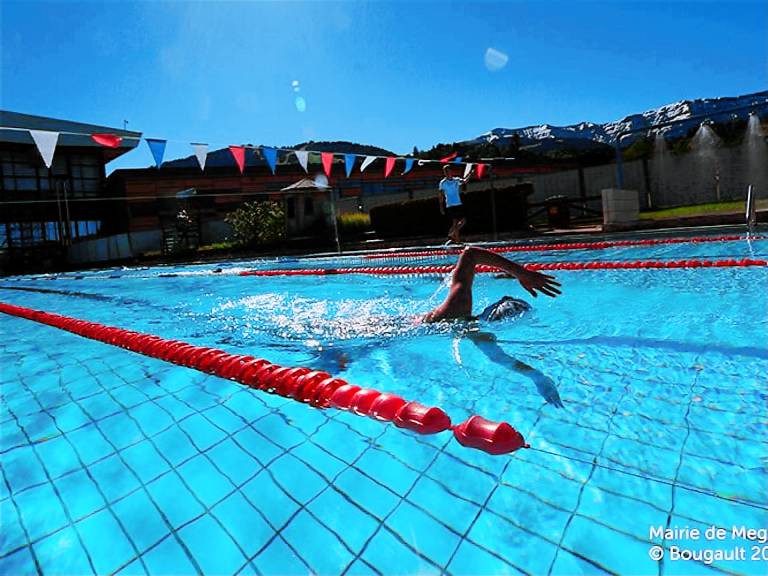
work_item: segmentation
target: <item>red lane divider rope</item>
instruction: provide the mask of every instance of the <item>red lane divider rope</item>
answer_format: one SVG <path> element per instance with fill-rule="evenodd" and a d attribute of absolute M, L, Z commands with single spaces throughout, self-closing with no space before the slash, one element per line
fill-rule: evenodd
<path fill-rule="evenodd" d="M 768 260 L 753 259 L 703 260 L 689 259 L 691 260 L 662 261 L 572 262 L 533 263 L 524 264 L 525 268 L 532 270 L 595 270 L 618 269 L 647 269 L 654 268 L 661 269 L 686 268 L 768 266 Z M 433 265 L 429 266 L 369 267 L 321 269 L 294 269 L 254 270 L 243 271 L 238 274 L 244 276 L 316 276 L 346 274 L 390 275 L 447 274 L 453 270 L 454 265 Z M 479 266 L 475 269 L 480 273 L 499 272 L 498 268 L 487 266 Z"/>
<path fill-rule="evenodd" d="M 736 235 L 724 235 L 726 236 L 653 239 L 627 240 L 549 244 L 537 245 L 533 244 L 516 246 L 490 247 L 489 250 L 498 253 L 536 251 L 574 250 L 596 250 L 617 247 L 640 246 L 686 243 L 720 242 L 746 240 L 746 236 Z M 365 259 L 381 259 L 412 258 L 460 254 L 461 248 L 455 249 L 442 249 L 379 253 L 366 255 Z M 766 240 L 768 236 L 754 236 L 749 240 Z"/>
<path fill-rule="evenodd" d="M 335 408 L 382 421 L 422 434 L 434 434 L 450 430 L 461 445 L 494 454 L 503 454 L 529 447 L 520 433 L 507 423 L 491 421 L 476 415 L 453 427 L 450 417 L 441 409 L 406 400 L 397 395 L 350 384 L 325 372 L 312 370 L 304 367 L 283 367 L 255 357 L 228 353 L 221 350 L 189 344 L 182 341 L 164 339 L 158 336 L 136 332 L 78 319 L 0 302 L 0 312 L 55 327 L 88 338 L 130 350 L 134 352 L 236 381 L 246 386 L 296 400 L 320 408 Z"/>

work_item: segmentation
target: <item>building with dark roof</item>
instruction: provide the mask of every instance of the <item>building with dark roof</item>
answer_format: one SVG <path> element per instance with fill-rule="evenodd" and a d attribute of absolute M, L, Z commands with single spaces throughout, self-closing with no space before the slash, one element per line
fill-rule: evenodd
<path fill-rule="evenodd" d="M 398 161 L 390 177 L 384 178 L 384 158 L 376 160 L 362 174 L 359 169 L 362 158 L 358 158 L 351 176 L 347 178 L 341 153 L 365 154 L 368 148 L 348 143 L 333 143 L 335 155 L 327 189 L 322 186 L 290 186 L 305 178 L 324 178 L 320 155 L 311 152 L 307 174 L 291 151 L 281 151 L 278 156 L 275 174 L 254 147 L 246 148 L 244 169 L 242 175 L 228 148 L 210 151 L 202 171 L 195 156 L 164 162 L 160 168 L 128 169 L 115 170 L 108 178 L 109 195 L 126 198 L 128 219 L 125 227 L 131 235 L 133 246 L 139 250 L 160 250 L 174 232 L 176 215 L 182 208 L 192 217 L 201 245 L 219 242 L 229 237 L 231 231 L 223 219 L 245 202 L 271 200 L 281 204 L 286 215 L 286 226 L 289 237 L 316 238 L 319 248 L 329 238 L 332 230 L 330 194 L 336 194 L 339 212 L 366 210 L 380 200 L 407 199 L 414 191 L 426 188 L 434 195 L 437 183 L 442 176 L 441 165 L 435 164 L 416 167 L 403 176 L 403 160 Z M 179 191 L 194 189 L 195 193 L 181 202 L 176 198 Z"/>
<path fill-rule="evenodd" d="M 106 198 L 105 164 L 136 147 L 140 141 L 141 133 L 108 127 L 0 110 L 0 270 L 5 271 L 51 268 L 65 263 L 70 246 L 83 239 L 116 232 L 122 224 L 115 203 Z M 58 140 L 50 169 L 46 165 L 31 135 L 30 129 L 58 133 Z M 118 147 L 111 148 L 100 145 L 91 138 L 90 134 L 110 134 L 123 138 Z"/>

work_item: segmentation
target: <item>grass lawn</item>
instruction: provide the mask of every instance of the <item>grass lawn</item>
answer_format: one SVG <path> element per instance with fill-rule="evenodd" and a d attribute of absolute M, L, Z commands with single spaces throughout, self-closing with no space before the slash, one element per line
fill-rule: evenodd
<path fill-rule="evenodd" d="M 684 206 L 660 210 L 640 212 L 640 220 L 650 220 L 705 215 L 709 214 L 743 212 L 745 211 L 745 201 L 734 201 L 730 202 L 711 203 L 691 206 Z M 757 200 L 757 209 L 768 208 L 768 199 Z"/>

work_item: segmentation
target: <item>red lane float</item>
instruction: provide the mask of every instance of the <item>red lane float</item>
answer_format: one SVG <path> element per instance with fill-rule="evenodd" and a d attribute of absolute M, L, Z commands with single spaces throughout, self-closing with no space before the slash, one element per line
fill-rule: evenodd
<path fill-rule="evenodd" d="M 540 245 L 532 244 L 515 246 L 489 247 L 488 250 L 499 253 L 512 252 L 543 251 L 574 250 L 595 250 L 619 247 L 658 245 L 685 243 L 699 243 L 737 241 L 746 240 L 746 236 L 734 235 L 723 235 L 725 236 L 655 239 L 625 240 L 571 243 L 544 244 Z M 462 249 L 435 249 L 427 250 L 379 253 L 366 255 L 365 259 L 383 259 L 412 258 L 458 254 Z M 749 237 L 750 240 L 766 240 L 768 236 Z"/>
<path fill-rule="evenodd" d="M 251 356 L 230 354 L 222 350 L 194 345 L 176 340 L 167 340 L 154 335 L 145 334 L 0 302 L 0 312 L 51 326 L 148 356 L 233 380 L 255 389 L 293 399 L 320 408 L 334 408 L 392 423 L 396 426 L 422 434 L 433 434 L 453 430 L 456 439 L 464 446 L 481 450 L 494 455 L 509 453 L 527 446 L 519 432 L 506 423 L 492 422 L 478 416 L 474 416 L 454 427 L 449 416 L 441 409 L 406 400 L 396 395 L 354 385 L 324 372 L 302 367 L 284 367 Z"/>
<path fill-rule="evenodd" d="M 524 264 L 525 268 L 532 270 L 593 270 L 659 268 L 667 269 L 680 268 L 768 266 L 768 260 L 752 259 L 704 260 L 690 259 L 688 260 L 666 261 L 568 262 L 532 263 Z M 245 276 L 321 276 L 331 274 L 403 275 L 447 274 L 453 270 L 454 265 L 434 265 L 430 266 L 370 267 L 325 269 L 293 269 L 259 270 L 242 271 L 238 275 Z M 497 268 L 489 266 L 479 266 L 475 269 L 480 273 L 499 272 Z"/>

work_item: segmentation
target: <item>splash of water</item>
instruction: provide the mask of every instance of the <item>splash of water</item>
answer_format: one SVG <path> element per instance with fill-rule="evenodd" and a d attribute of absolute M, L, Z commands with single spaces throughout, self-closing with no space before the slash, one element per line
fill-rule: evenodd
<path fill-rule="evenodd" d="M 720 201 L 720 168 L 717 156 L 717 152 L 721 145 L 721 141 L 710 125 L 702 123 L 693 138 L 691 144 L 696 160 L 696 180 L 697 188 L 711 198 L 710 193 L 714 191 L 715 200 Z"/>
<path fill-rule="evenodd" d="M 265 294 L 226 301 L 211 312 L 218 322 L 248 338 L 256 337 L 260 334 L 290 342 L 303 342 L 310 346 L 322 343 L 391 339 L 427 331 L 432 332 L 444 331 L 445 327 L 438 325 L 425 325 L 418 320 L 430 308 L 423 302 L 413 302 L 403 299 L 384 297 L 364 300 L 356 299 L 345 299 L 334 301 L 295 297 L 279 294 Z"/>
<path fill-rule="evenodd" d="M 656 202 L 663 204 L 669 187 L 670 155 L 663 132 L 656 132 L 654 143 L 654 171 L 656 182 L 656 191 L 657 197 Z"/>

